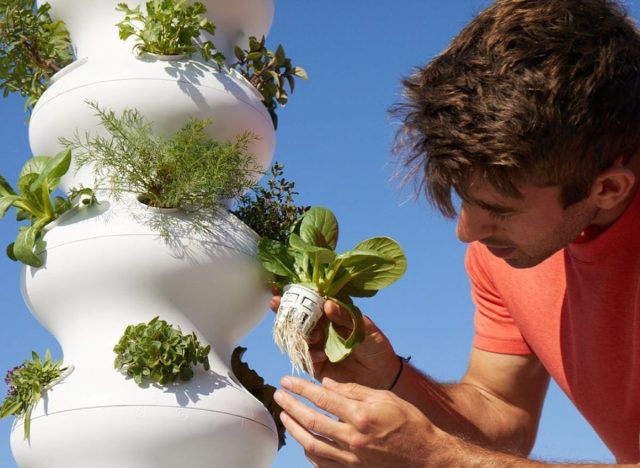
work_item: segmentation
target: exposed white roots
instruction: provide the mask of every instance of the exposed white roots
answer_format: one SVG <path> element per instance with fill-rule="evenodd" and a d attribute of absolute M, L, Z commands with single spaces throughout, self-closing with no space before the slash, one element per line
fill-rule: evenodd
<path fill-rule="evenodd" d="M 303 331 L 303 323 L 299 314 L 295 314 L 295 308 L 284 307 L 283 310 L 279 310 L 276 319 L 274 323 L 273 334 L 274 341 L 282 352 L 288 355 L 291 363 L 293 372 L 301 373 L 302 370 L 313 377 L 313 363 L 309 351 L 309 347 L 307 341 L 308 336 Z"/>

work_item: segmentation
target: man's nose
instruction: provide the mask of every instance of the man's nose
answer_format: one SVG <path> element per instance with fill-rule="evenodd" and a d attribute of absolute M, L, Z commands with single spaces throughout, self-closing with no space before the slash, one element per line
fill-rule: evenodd
<path fill-rule="evenodd" d="M 468 243 L 489 237 L 494 233 L 496 228 L 494 220 L 483 210 L 477 207 L 470 207 L 463 203 L 460 212 L 457 224 L 456 233 L 459 240 L 463 242 Z"/>

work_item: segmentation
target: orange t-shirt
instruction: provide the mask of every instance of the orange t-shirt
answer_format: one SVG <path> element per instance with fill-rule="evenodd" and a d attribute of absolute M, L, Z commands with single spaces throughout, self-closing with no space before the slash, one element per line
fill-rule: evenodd
<path fill-rule="evenodd" d="M 620 463 L 640 463 L 639 435 L 640 431 L 640 191 L 625 213 L 603 233 L 591 240 L 572 244 L 535 267 L 527 269 L 516 269 L 494 256 L 482 244 L 474 243 L 469 246 L 466 262 L 476 306 L 474 347 L 487 351 L 510 354 L 536 354 L 547 370 L 601 437 Z"/>

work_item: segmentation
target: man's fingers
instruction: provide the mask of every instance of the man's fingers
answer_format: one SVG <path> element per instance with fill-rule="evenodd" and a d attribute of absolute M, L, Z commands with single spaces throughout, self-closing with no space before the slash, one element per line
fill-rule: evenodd
<path fill-rule="evenodd" d="M 353 329 L 353 321 L 350 314 L 333 301 L 328 300 L 324 304 L 324 311 L 328 319 L 335 324 L 341 326 L 345 327 L 350 330 Z"/>
<path fill-rule="evenodd" d="M 272 296 L 270 303 L 270 307 L 273 312 L 277 312 L 278 309 L 280 304 L 281 296 Z"/>
<path fill-rule="evenodd" d="M 347 427 L 344 423 L 334 420 L 328 416 L 317 411 L 304 404 L 293 396 L 281 390 L 277 390 L 274 396 L 275 400 L 283 409 L 286 413 L 292 417 L 309 432 L 335 440 L 340 440 L 344 439 L 346 435 Z"/>
<path fill-rule="evenodd" d="M 354 455 L 339 448 L 335 442 L 327 438 L 311 433 L 291 415 L 283 411 L 280 416 L 280 418 L 290 435 L 301 444 L 305 451 L 306 456 L 317 466 L 321 467 L 336 466 L 342 466 L 353 462 Z"/>
<path fill-rule="evenodd" d="M 362 401 L 366 401 L 376 394 L 380 395 L 380 391 L 375 390 L 355 383 L 339 383 L 327 377 L 322 380 L 322 386 L 351 400 Z"/>
<path fill-rule="evenodd" d="M 300 378 L 288 376 L 281 380 L 282 387 L 297 395 L 301 396 L 319 408 L 342 419 L 349 415 L 354 409 L 351 401 L 340 394 L 333 391 Z M 324 435 L 335 437 L 341 435 L 337 433 L 334 434 L 324 433 Z M 296 400 L 300 406 L 307 407 L 300 402 Z M 285 410 L 291 413 L 286 407 Z"/>

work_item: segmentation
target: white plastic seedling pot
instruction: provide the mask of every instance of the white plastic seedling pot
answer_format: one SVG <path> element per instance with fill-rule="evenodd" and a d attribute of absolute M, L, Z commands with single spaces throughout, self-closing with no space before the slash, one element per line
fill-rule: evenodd
<path fill-rule="evenodd" d="M 294 370 L 307 372 L 313 376 L 313 366 L 308 347 L 307 339 L 323 314 L 322 309 L 325 299 L 312 289 L 296 284 L 285 286 L 273 329 L 274 340 L 280 349 L 288 355 Z"/>

